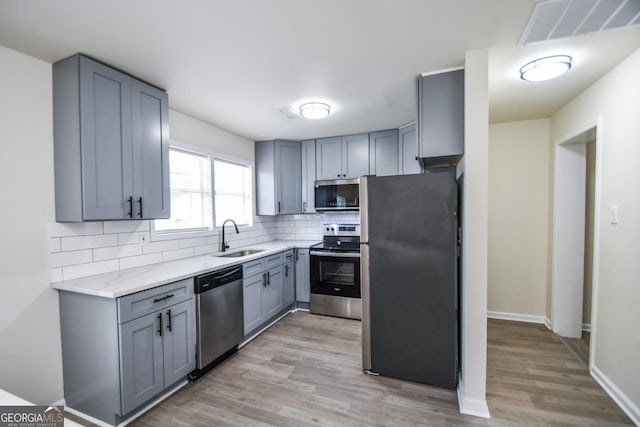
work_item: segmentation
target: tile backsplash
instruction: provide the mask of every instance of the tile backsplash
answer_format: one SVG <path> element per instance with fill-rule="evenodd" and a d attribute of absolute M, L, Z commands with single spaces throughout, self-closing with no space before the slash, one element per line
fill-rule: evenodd
<path fill-rule="evenodd" d="M 149 220 L 139 221 L 118 221 L 67 223 L 53 223 L 49 225 L 49 237 L 51 278 L 52 282 L 67 280 L 173 260 L 218 252 L 220 248 L 220 234 L 198 237 L 169 240 L 151 241 Z M 322 239 L 321 225 L 334 222 L 359 223 L 358 212 L 319 214 L 287 215 L 274 217 L 262 216 L 254 218 L 254 226 L 248 229 L 241 229 L 239 234 L 234 233 L 232 227 L 227 227 L 227 239 L 232 249 L 278 239 L 283 240 L 301 240 L 318 241 Z"/>

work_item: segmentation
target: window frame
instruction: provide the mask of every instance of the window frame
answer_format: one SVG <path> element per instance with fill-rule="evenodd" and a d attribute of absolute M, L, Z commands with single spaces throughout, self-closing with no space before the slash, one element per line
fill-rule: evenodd
<path fill-rule="evenodd" d="M 170 148 L 199 155 L 208 157 L 210 165 L 211 203 L 212 227 L 210 230 L 177 230 L 159 231 L 155 229 L 155 220 L 151 220 L 150 227 L 150 242 L 156 242 L 194 238 L 215 236 L 221 234 L 221 227 L 216 225 L 215 210 L 215 203 L 214 160 L 224 161 L 229 163 L 233 163 L 250 168 L 249 169 L 251 184 L 251 199 L 252 203 L 251 216 L 251 224 L 238 225 L 238 230 L 251 231 L 255 229 L 256 219 L 256 214 L 255 163 L 249 160 L 215 152 L 206 148 L 198 147 L 171 141 Z"/>

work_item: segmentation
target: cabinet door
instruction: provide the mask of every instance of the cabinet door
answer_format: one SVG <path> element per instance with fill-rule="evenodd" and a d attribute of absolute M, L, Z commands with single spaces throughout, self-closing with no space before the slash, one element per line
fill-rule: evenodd
<path fill-rule="evenodd" d="M 195 318 L 194 301 L 191 299 L 174 305 L 163 311 L 164 319 L 163 325 L 164 329 L 163 334 L 164 376 L 165 386 L 168 387 L 177 382 L 185 378 L 185 376 L 195 369 Z"/>
<path fill-rule="evenodd" d="M 296 274 L 296 279 L 295 283 L 296 291 L 296 300 L 299 302 L 309 303 L 310 297 L 310 283 L 309 260 L 309 249 L 297 249 L 296 260 L 296 266 L 295 270 Z"/>
<path fill-rule="evenodd" d="M 295 277 L 294 262 L 292 261 L 284 264 L 282 268 L 283 268 L 284 283 L 283 296 L 283 306 L 287 307 L 295 302 Z"/>
<path fill-rule="evenodd" d="M 82 176 L 83 210 L 83 220 L 121 219 L 128 218 L 129 207 L 127 201 L 133 194 L 132 155 L 131 77 L 81 56 L 80 61 L 80 97 Z"/>
<path fill-rule="evenodd" d="M 369 142 L 370 174 L 380 176 L 398 175 L 398 166 L 399 168 L 398 155 L 399 151 L 398 146 L 398 129 L 375 132 L 369 134 Z"/>
<path fill-rule="evenodd" d="M 417 159 L 419 151 L 416 129 L 416 124 L 414 123 L 404 127 L 399 130 L 399 173 L 403 175 L 421 173 L 421 169 Z"/>
<path fill-rule="evenodd" d="M 369 134 L 360 134 L 356 135 L 342 136 L 342 178 L 346 179 L 357 178 L 361 176 L 369 174 Z"/>
<path fill-rule="evenodd" d="M 133 130 L 133 161 L 134 183 L 134 218 L 149 219 L 170 218 L 169 183 L 169 133 L 168 110 L 168 97 L 166 93 L 140 81 L 133 80 L 132 96 Z"/>
<path fill-rule="evenodd" d="M 264 320 L 267 320 L 279 313 L 283 309 L 284 299 L 284 270 L 282 266 L 278 266 L 269 270 L 267 273 L 267 285 L 264 289 L 263 300 L 263 310 Z"/>
<path fill-rule="evenodd" d="M 435 157 L 459 155 L 463 153 L 464 143 L 464 69 L 419 77 L 418 84 L 418 133 L 420 149 L 420 157 Z"/>
<path fill-rule="evenodd" d="M 295 214 L 302 212 L 301 191 L 301 147 L 299 142 L 291 141 L 276 141 L 276 203 L 276 214 Z"/>
<path fill-rule="evenodd" d="M 322 138 L 316 140 L 316 180 L 334 180 L 342 178 L 342 148 L 341 137 L 332 137 L 330 138 Z"/>
<path fill-rule="evenodd" d="M 122 409 L 124 415 L 164 390 L 163 345 L 164 324 L 163 312 L 159 311 L 133 320 L 120 325 L 121 389 Z"/>
<path fill-rule="evenodd" d="M 262 313 L 263 307 L 263 290 L 266 286 L 266 277 L 263 273 L 243 279 L 243 305 L 244 327 L 245 336 L 263 323 L 264 317 Z"/>
<path fill-rule="evenodd" d="M 315 140 L 301 141 L 302 179 L 302 213 L 315 213 L 315 191 L 316 169 L 316 147 Z"/>

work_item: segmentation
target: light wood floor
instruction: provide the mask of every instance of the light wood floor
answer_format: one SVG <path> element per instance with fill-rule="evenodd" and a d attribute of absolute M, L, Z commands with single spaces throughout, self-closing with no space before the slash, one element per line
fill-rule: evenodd
<path fill-rule="evenodd" d="M 456 392 L 390 378 L 367 376 L 361 370 L 360 322 L 297 312 L 286 317 L 203 378 L 179 391 L 132 423 L 136 426 L 355 426 L 413 426 L 470 425 L 503 426 L 573 425 L 580 426 L 633 425 L 630 421 L 589 375 L 587 371 L 562 342 L 543 326 L 489 319 L 488 342 L 487 397 L 492 417 L 488 420 L 459 414 Z"/>

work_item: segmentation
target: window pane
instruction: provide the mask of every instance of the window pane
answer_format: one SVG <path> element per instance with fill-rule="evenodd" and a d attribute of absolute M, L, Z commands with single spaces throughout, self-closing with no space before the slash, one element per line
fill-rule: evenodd
<path fill-rule="evenodd" d="M 251 225 L 253 217 L 252 200 L 251 171 L 249 167 L 245 165 L 214 159 L 214 178 L 215 210 L 216 226 L 221 226 L 226 219 L 232 219 L 239 224 L 247 225 Z"/>
<path fill-rule="evenodd" d="M 210 161 L 208 156 L 201 155 L 174 149 L 170 149 L 170 183 L 171 217 L 165 220 L 156 220 L 153 228 L 157 231 L 202 230 L 212 229 L 212 214 Z"/>

